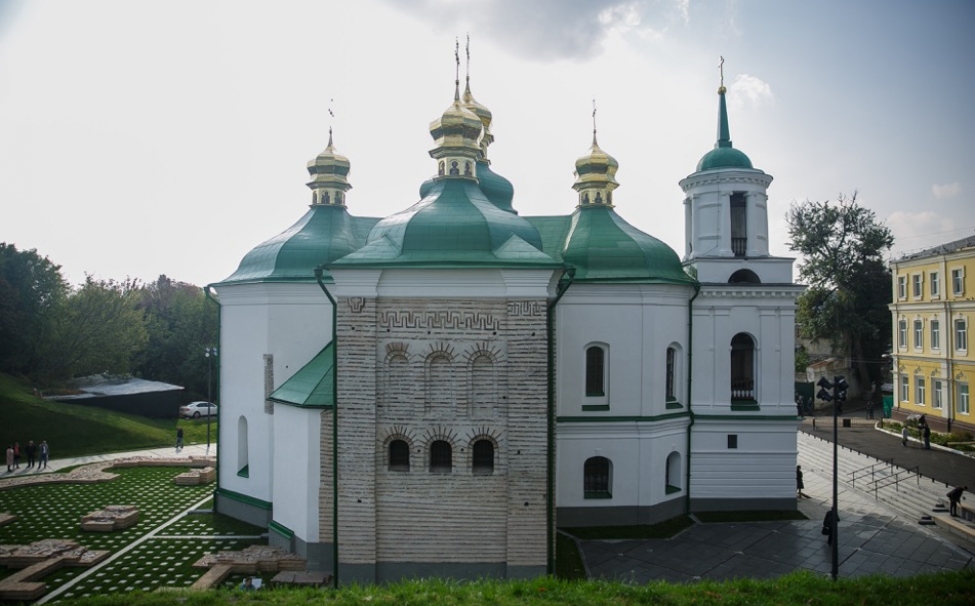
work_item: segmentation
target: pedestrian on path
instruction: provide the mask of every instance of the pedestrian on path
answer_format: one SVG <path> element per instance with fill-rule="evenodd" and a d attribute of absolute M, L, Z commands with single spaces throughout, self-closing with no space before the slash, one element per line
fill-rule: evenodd
<path fill-rule="evenodd" d="M 49 448 L 47 442 L 44 440 L 42 440 L 39 448 L 40 452 L 40 456 L 39 469 L 46 469 L 49 458 Z"/>
<path fill-rule="evenodd" d="M 957 509 L 959 502 L 962 498 L 963 492 L 969 488 L 966 486 L 959 486 L 950 491 L 946 495 L 950 502 L 949 510 L 950 516 L 955 517 L 957 516 Z"/>
<path fill-rule="evenodd" d="M 26 469 L 30 469 L 34 467 L 36 462 L 36 454 L 37 448 L 33 441 L 29 440 L 25 448 L 26 455 L 28 464 Z"/>
<path fill-rule="evenodd" d="M 797 464 L 797 498 L 800 499 L 803 497 L 810 498 L 809 495 L 805 495 L 803 492 L 804 487 L 803 474 L 801 470 L 801 466 Z"/>
<path fill-rule="evenodd" d="M 178 427 L 176 435 L 176 452 L 180 452 L 183 447 L 183 442 L 184 432 L 182 427 Z"/>
<path fill-rule="evenodd" d="M 6 452 L 6 456 L 7 472 L 13 472 L 14 456 L 13 445 L 8 445 Z"/>
<path fill-rule="evenodd" d="M 902 428 L 901 436 L 902 438 L 902 446 L 906 447 L 908 445 L 909 431 L 906 423 Z"/>
<path fill-rule="evenodd" d="M 14 455 L 14 469 L 19 469 L 20 465 L 21 452 L 20 451 L 19 442 L 15 442 L 13 447 Z"/>
<path fill-rule="evenodd" d="M 834 532 L 834 523 L 839 521 L 838 515 L 834 515 L 834 509 L 829 509 L 826 514 L 823 521 L 822 534 L 827 536 L 827 544 L 831 546 Z"/>
<path fill-rule="evenodd" d="M 931 430 L 929 425 L 925 424 L 923 428 L 924 449 L 930 450 L 930 442 Z"/>

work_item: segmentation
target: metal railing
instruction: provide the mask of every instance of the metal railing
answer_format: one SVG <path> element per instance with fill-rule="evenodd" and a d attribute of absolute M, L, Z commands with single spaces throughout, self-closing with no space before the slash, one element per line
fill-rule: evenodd
<path fill-rule="evenodd" d="M 878 467 L 885 467 L 892 468 L 894 459 L 890 458 L 889 460 L 879 460 L 878 462 L 850 472 L 846 474 L 849 478 L 850 485 L 855 488 L 855 483 L 857 479 L 857 474 L 861 474 L 860 477 L 862 481 L 863 476 L 869 475 L 872 479 L 876 475 Z M 888 474 L 884 477 L 890 477 Z"/>

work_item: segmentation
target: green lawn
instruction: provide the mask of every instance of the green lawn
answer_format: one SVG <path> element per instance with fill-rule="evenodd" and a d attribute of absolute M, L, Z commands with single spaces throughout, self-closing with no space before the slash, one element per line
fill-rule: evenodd
<path fill-rule="evenodd" d="M 5 451 L 7 445 L 18 441 L 23 449 L 29 439 L 37 443 L 45 439 L 50 446 L 51 458 L 60 458 L 174 445 L 177 422 L 184 428 L 184 444 L 206 443 L 207 420 L 153 419 L 86 406 L 48 401 L 34 396 L 28 384 L 0 373 L 0 414 L 4 420 L 0 427 L 0 443 Z M 215 417 L 211 422 L 211 439 L 215 442 L 217 425 Z M 22 466 L 26 462 L 22 454 Z"/>

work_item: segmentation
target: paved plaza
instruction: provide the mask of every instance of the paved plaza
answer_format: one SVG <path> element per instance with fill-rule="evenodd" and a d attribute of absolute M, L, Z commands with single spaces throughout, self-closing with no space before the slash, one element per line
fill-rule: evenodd
<path fill-rule="evenodd" d="M 829 575 L 831 570 L 831 549 L 821 532 L 822 520 L 832 501 L 832 481 L 830 476 L 814 471 L 804 471 L 805 493 L 811 497 L 800 501 L 799 509 L 810 519 L 802 521 L 697 524 L 669 539 L 600 541 L 579 541 L 589 577 L 639 583 L 657 580 L 684 582 L 701 579 L 722 580 L 737 578 L 770 578 L 801 570 Z M 839 488 L 840 517 L 839 534 L 839 577 L 879 574 L 901 577 L 933 572 L 975 569 L 973 554 L 949 541 L 930 528 L 900 517 L 881 503 L 840 483 Z M 809 446 L 810 440 L 800 440 L 800 463 L 803 448 L 831 448 L 829 444 Z"/>

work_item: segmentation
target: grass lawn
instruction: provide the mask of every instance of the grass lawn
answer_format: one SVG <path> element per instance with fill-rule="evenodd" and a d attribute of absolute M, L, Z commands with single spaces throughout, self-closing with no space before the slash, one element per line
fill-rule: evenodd
<path fill-rule="evenodd" d="M 184 444 L 206 443 L 207 426 L 206 419 L 194 420 L 154 419 L 75 404 L 67 404 L 49 401 L 34 396 L 28 385 L 7 375 L 0 374 L 0 408 L 4 422 L 0 426 L 0 444 L 4 449 L 16 441 L 20 443 L 22 451 L 29 439 L 37 443 L 45 439 L 50 447 L 51 459 L 175 445 L 176 424 L 184 427 Z M 211 422 L 211 440 L 216 441 L 216 417 Z M 27 461 L 22 454 L 22 466 Z"/>

